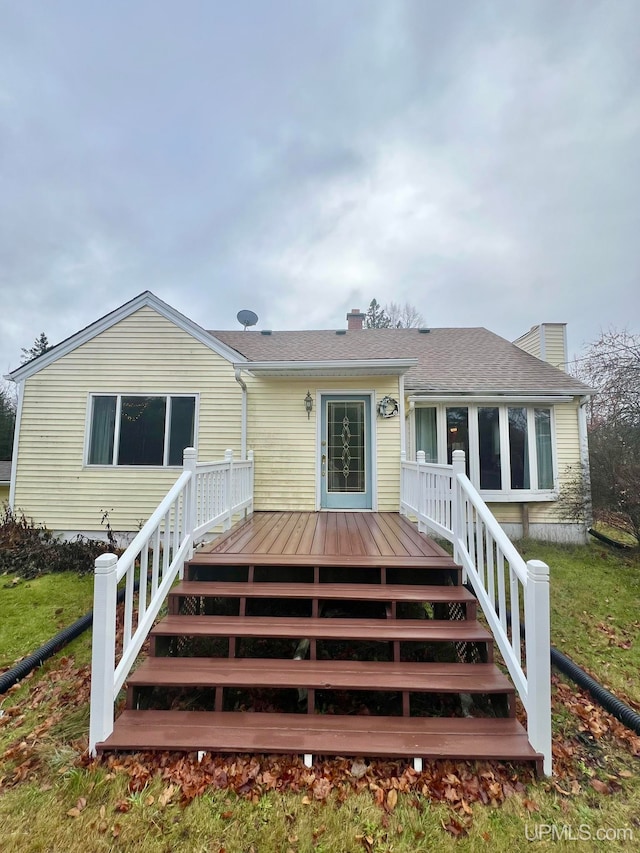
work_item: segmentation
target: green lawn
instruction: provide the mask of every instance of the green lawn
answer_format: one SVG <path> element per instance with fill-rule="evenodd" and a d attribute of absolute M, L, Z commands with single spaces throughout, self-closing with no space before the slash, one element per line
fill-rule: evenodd
<path fill-rule="evenodd" d="M 233 853 L 318 853 L 446 851 L 591 850 L 632 850 L 640 838 L 639 741 L 592 705 L 590 697 L 554 678 L 554 739 L 558 776 L 533 782 L 516 768 L 474 764 L 427 766 L 420 777 L 398 764 L 356 768 L 352 762 L 334 762 L 310 772 L 297 763 L 274 759 L 206 759 L 203 764 L 171 755 L 151 765 L 133 757 L 95 766 L 81 759 L 86 746 L 89 642 L 88 632 L 0 701 L 0 851 L 74 853 L 139 849 L 151 853 L 207 851 Z M 637 632 L 640 599 L 640 555 L 617 553 L 595 544 L 581 549 L 523 543 L 524 557 L 544 559 L 551 566 L 552 643 L 620 694 L 639 701 Z M 91 608 L 91 579 L 58 575 L 13 585 L 6 575 L 0 583 L 0 621 L 0 647 L 4 659 L 12 661 Z"/>

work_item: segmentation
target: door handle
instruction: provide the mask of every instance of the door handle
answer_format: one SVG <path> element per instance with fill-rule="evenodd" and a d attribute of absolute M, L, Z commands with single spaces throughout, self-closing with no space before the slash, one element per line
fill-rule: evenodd
<path fill-rule="evenodd" d="M 326 469 L 326 455 L 322 453 L 321 462 L 321 476 L 325 477 Z"/>

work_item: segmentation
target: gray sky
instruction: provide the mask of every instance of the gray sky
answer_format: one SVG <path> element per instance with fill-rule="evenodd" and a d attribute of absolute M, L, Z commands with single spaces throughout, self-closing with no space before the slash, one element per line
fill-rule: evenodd
<path fill-rule="evenodd" d="M 0 0 L 0 372 L 19 366 L 21 353 L 42 330 L 54 344 L 148 288 L 206 328 L 238 328 L 236 312 L 247 307 L 259 313 L 259 329 L 342 328 L 349 308 L 366 308 L 371 299 L 413 303 L 431 326 L 485 326 L 512 340 L 538 321 L 567 321 L 571 352 L 612 325 L 640 332 L 640 4 L 635 0 L 541 0 L 468 2 L 369 0 L 137 0 Z"/>

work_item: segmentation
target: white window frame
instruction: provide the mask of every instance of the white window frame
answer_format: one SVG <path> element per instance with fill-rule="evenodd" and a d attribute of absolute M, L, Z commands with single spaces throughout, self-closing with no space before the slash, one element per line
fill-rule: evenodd
<path fill-rule="evenodd" d="M 163 468 L 182 468 L 182 462 L 178 465 L 168 465 L 170 443 L 167 439 L 169 431 L 172 405 L 171 398 L 179 397 L 194 398 L 194 445 L 197 449 L 200 397 L 198 392 L 122 391 L 95 391 L 88 394 L 83 459 L 84 467 L 92 469 L 100 468 L 107 469 L 117 468 L 124 469 L 156 470 Z M 164 397 L 166 402 L 163 453 L 163 461 L 161 465 L 119 465 L 117 461 L 119 453 L 121 407 L 122 397 Z M 90 463 L 89 458 L 93 420 L 94 399 L 100 397 L 116 397 L 116 403 L 113 455 L 111 463 Z"/>
<path fill-rule="evenodd" d="M 464 399 L 430 403 L 426 400 L 414 403 L 411 427 L 411 435 L 414 459 L 417 449 L 417 432 L 415 424 L 415 412 L 419 409 L 436 408 L 437 450 L 438 464 L 447 464 L 447 431 L 446 408 L 464 408 L 468 409 L 469 476 L 472 483 L 484 499 L 491 502 L 557 501 L 559 488 L 556 431 L 555 404 L 548 402 L 514 400 L 494 401 L 471 401 Z M 478 408 L 499 408 L 501 488 L 497 490 L 480 489 L 480 479 Z M 508 416 L 508 408 L 525 408 L 527 413 L 527 434 L 529 462 L 530 489 L 513 489 L 510 484 L 511 474 Z M 537 488 L 538 480 L 537 449 L 535 430 L 535 409 L 550 410 L 553 486 L 550 490 Z"/>

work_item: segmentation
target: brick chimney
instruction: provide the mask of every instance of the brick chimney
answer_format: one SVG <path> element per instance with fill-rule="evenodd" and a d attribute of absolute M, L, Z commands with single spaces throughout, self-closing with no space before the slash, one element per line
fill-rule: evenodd
<path fill-rule="evenodd" d="M 361 312 L 359 308 L 353 308 L 346 316 L 348 323 L 348 330 L 362 330 L 366 315 Z"/>

